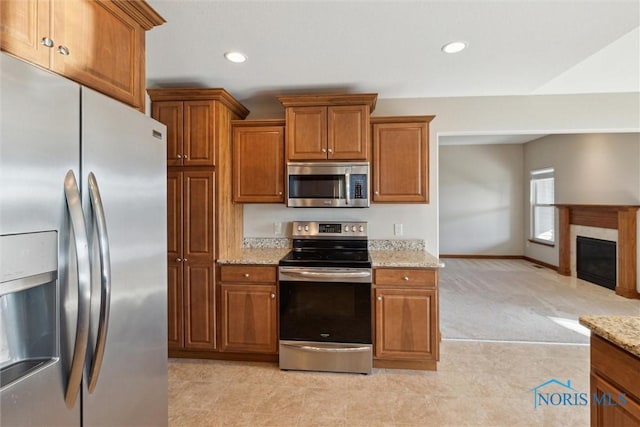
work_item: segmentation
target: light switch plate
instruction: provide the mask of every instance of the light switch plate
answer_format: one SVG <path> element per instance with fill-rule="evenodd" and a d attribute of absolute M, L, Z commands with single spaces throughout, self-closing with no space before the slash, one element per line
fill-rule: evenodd
<path fill-rule="evenodd" d="M 397 236 L 402 236 L 403 234 L 403 224 L 394 224 L 394 235 Z"/>
<path fill-rule="evenodd" d="M 282 234 L 282 223 L 280 222 L 274 222 L 273 225 L 273 231 L 274 235 L 279 236 L 283 235 Z"/>

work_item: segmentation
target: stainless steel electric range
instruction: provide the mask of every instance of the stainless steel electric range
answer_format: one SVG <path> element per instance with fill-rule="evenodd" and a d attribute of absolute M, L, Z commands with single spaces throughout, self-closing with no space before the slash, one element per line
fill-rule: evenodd
<path fill-rule="evenodd" d="M 359 373 L 369 374 L 372 368 L 372 266 L 368 249 L 367 222 L 293 222 L 293 250 L 279 262 L 279 365 L 282 370 L 304 370 Z"/>

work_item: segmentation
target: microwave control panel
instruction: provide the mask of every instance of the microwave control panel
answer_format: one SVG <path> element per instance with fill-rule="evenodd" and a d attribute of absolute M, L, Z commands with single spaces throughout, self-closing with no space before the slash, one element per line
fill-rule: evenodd
<path fill-rule="evenodd" d="M 355 199 L 367 199 L 368 197 L 367 179 L 367 175 L 361 174 L 354 174 L 350 176 L 350 198 Z"/>

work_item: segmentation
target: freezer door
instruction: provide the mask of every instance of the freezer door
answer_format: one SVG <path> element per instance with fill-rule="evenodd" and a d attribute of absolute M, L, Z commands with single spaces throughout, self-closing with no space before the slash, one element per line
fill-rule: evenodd
<path fill-rule="evenodd" d="M 52 327 L 44 334 L 50 339 L 50 333 L 55 334 L 53 354 L 27 352 L 24 356 L 25 361 L 33 355 L 52 357 L 51 363 L 45 363 L 17 380 L 4 385 L 0 390 L 0 422 L 2 426 L 23 425 L 60 425 L 71 426 L 80 424 L 80 403 L 79 398 L 70 410 L 65 403 L 65 394 L 73 349 L 77 316 L 77 284 L 73 234 L 70 229 L 64 190 L 65 176 L 70 169 L 79 177 L 79 85 L 4 54 L 0 54 L 0 235 L 13 235 L 45 231 L 56 232 L 57 268 L 56 277 L 51 286 L 45 285 L 25 291 L 25 299 L 16 294 L 15 302 L 31 303 L 44 296 L 47 302 L 42 306 L 54 311 Z M 5 303 L 0 305 L 0 324 L 10 325 L 24 320 Z M 8 346 L 21 345 L 0 340 L 0 365 L 17 354 Z M 37 316 L 27 316 L 30 322 L 35 322 Z"/>
<path fill-rule="evenodd" d="M 83 200 L 92 256 L 92 323 L 83 390 L 83 425 L 97 426 L 132 425 L 167 426 L 167 336 L 166 193 L 165 126 L 131 108 L 87 88 L 82 88 L 82 146 Z M 91 186 L 98 190 L 100 200 L 89 201 L 89 174 L 96 178 Z M 97 233 L 102 208 L 106 232 Z M 104 351 L 100 349 L 99 338 L 107 328 Z M 101 306 L 101 299 L 110 297 L 110 309 Z M 108 257 L 100 248 L 100 242 L 104 243 L 108 241 Z M 104 291 L 105 277 L 110 284 L 110 292 Z M 109 270 L 100 264 L 105 263 L 110 260 Z"/>

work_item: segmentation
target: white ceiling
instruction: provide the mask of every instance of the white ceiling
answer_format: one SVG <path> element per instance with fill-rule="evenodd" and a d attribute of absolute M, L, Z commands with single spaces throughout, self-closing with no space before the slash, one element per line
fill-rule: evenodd
<path fill-rule="evenodd" d="M 147 40 L 147 75 L 149 87 L 182 86 L 224 87 L 242 102 L 251 102 L 283 93 L 322 91 L 374 92 L 381 98 L 518 95 L 554 93 L 619 92 L 640 91 L 640 2 L 636 0 L 541 0 L 341 1 L 147 0 L 168 22 L 148 32 Z M 469 48 L 459 54 L 447 55 L 440 51 L 441 46 L 450 40 L 466 40 Z M 232 64 L 223 59 L 223 52 L 239 49 L 250 58 L 243 64 Z"/>

